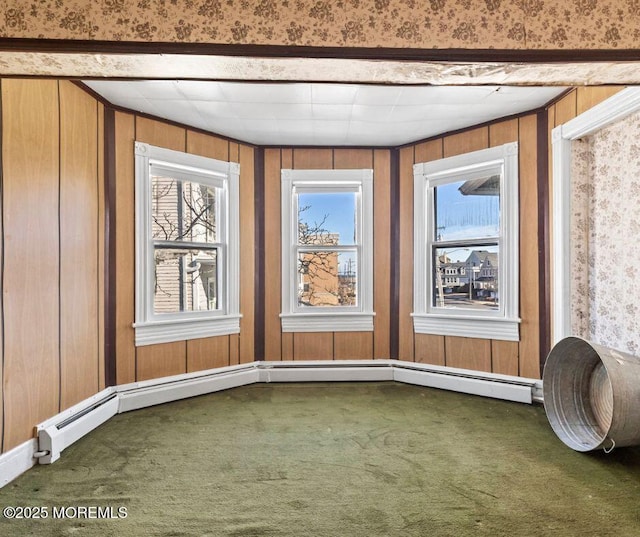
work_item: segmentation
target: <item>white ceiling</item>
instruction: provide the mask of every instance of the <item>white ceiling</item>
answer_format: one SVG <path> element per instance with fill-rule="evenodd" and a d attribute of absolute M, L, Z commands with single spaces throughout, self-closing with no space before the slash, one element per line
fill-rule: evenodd
<path fill-rule="evenodd" d="M 169 80 L 135 81 L 91 80 L 84 83 L 113 104 L 259 145 L 395 146 L 537 108 L 545 104 L 563 91 L 563 87 L 467 86 L 393 86 L 323 83 L 260 83 Z"/>

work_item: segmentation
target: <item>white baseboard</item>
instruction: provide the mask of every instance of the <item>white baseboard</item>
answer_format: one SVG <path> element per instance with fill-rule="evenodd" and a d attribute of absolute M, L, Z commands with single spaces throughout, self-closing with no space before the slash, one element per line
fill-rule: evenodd
<path fill-rule="evenodd" d="M 134 410 L 187 398 L 206 394 L 260 382 L 258 369 L 252 366 L 236 370 L 224 371 L 212 370 L 205 374 L 183 375 L 172 377 L 169 381 L 152 383 L 121 386 L 118 390 L 119 398 L 118 413 Z"/>
<path fill-rule="evenodd" d="M 378 382 L 391 381 L 455 391 L 523 403 L 542 402 L 542 381 L 533 379 L 394 360 L 347 360 L 343 361 L 265 361 L 221 368 L 111 387 L 38 425 L 38 439 L 31 440 L 0 456 L 0 488 L 36 463 L 47 464 L 56 461 L 64 449 L 109 419 L 116 414 L 255 383 L 296 382 L 352 382 L 357 381 Z"/>
<path fill-rule="evenodd" d="M 38 463 L 34 455 L 38 447 L 38 443 L 36 439 L 31 439 L 5 453 L 0 456 L 0 489 Z"/>
<path fill-rule="evenodd" d="M 516 385 L 477 378 L 459 377 L 451 375 L 447 375 L 426 371 L 421 371 L 406 369 L 395 369 L 394 374 L 394 380 L 398 382 L 453 391 L 523 403 L 532 403 L 532 392 L 531 387 Z"/>
<path fill-rule="evenodd" d="M 287 362 L 264 362 L 258 366 L 260 375 L 260 382 L 268 383 L 287 382 L 370 382 L 393 381 L 393 368 L 388 361 L 347 361 L 335 362 L 319 361 L 297 362 L 289 361 Z"/>

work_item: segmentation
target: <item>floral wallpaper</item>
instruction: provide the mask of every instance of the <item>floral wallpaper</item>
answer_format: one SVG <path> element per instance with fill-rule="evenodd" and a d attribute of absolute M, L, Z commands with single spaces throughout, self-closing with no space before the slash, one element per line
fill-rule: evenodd
<path fill-rule="evenodd" d="M 571 332 L 586 339 L 590 339 L 589 324 L 590 303 L 589 298 L 589 278 L 590 274 L 588 262 L 590 203 L 590 186 L 591 146 L 588 139 L 572 141 L 571 170 L 571 229 L 570 252 L 571 282 Z"/>
<path fill-rule="evenodd" d="M 573 158 L 572 173 L 580 173 L 572 182 L 572 202 L 575 208 L 572 212 L 572 273 L 575 284 L 572 293 L 572 327 L 575 334 L 604 345 L 640 356 L 640 257 L 638 248 L 640 243 L 640 113 L 637 113 L 578 142 L 573 143 Z"/>
<path fill-rule="evenodd" d="M 640 40 L 640 0 L 154 0 L 4 0 L 4 7 L 0 14 L 0 37 L 76 39 L 119 41 L 196 42 L 315 46 L 447 48 L 561 49 L 580 48 L 606 49 L 619 48 L 635 48 Z"/>

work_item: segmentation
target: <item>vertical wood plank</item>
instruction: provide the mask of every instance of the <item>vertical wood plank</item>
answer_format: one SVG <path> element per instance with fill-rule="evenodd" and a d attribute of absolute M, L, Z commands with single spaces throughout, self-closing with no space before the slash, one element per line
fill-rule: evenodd
<path fill-rule="evenodd" d="M 463 337 L 445 336 L 446 354 L 446 366 L 487 372 L 491 372 L 491 341 L 487 339 L 480 339 Z"/>
<path fill-rule="evenodd" d="M 229 337 L 229 345 L 230 365 L 236 365 L 240 363 L 240 334 L 231 334 Z M 233 142 L 229 142 L 228 146 L 229 154 L 229 161 L 239 163 L 240 161 L 240 147 L 238 143 Z"/>
<path fill-rule="evenodd" d="M 415 334 L 415 361 L 421 363 L 439 365 L 445 366 L 445 340 L 444 336 L 427 334 Z"/>
<path fill-rule="evenodd" d="M 34 425 L 59 412 L 59 227 L 59 133 L 58 82 L 46 80 L 6 80 L 2 82 L 2 128 L 4 264 L 3 291 L 5 353 L 4 358 L 4 451 L 9 450 L 32 437 Z"/>
<path fill-rule="evenodd" d="M 289 332 L 281 332 L 282 352 L 282 360 L 294 360 L 293 343 L 293 333 Z M 283 149 L 280 156 L 281 162 L 281 166 L 283 170 L 289 170 L 293 168 L 293 149 Z M 280 219 L 280 213 L 278 213 L 278 219 Z M 281 191 L 279 187 L 277 191 Z M 280 206 L 280 202 L 278 202 L 278 206 Z M 280 236 L 278 236 L 278 240 L 280 240 Z"/>
<path fill-rule="evenodd" d="M 237 162 L 236 163 L 240 161 L 240 147 L 238 143 L 233 142 L 229 142 L 228 146 L 229 150 L 229 161 L 233 162 Z"/>
<path fill-rule="evenodd" d="M 441 365 L 445 365 L 445 347 L 444 336 L 438 335 L 414 334 L 414 343 L 415 361 L 417 362 Z M 421 143 L 415 146 L 415 162 L 417 163 L 434 161 L 443 158 L 443 141 L 442 138 Z"/>
<path fill-rule="evenodd" d="M 489 131 L 488 127 L 481 127 L 476 129 L 453 135 L 444 138 L 444 157 L 449 157 L 487 148 L 489 141 Z"/>
<path fill-rule="evenodd" d="M 198 155 L 224 161 L 229 161 L 229 142 L 220 138 L 189 130 L 187 130 L 187 139 L 186 152 L 192 154 Z"/>
<path fill-rule="evenodd" d="M 334 169 L 369 169 L 373 168 L 373 151 L 369 149 L 336 149 L 333 151 Z"/>
<path fill-rule="evenodd" d="M 151 375 L 156 371 L 157 377 L 186 372 L 186 345 L 184 341 L 180 342 L 182 349 L 173 343 L 167 344 L 165 349 L 160 345 L 153 345 L 140 347 L 136 350 L 137 360 L 136 370 L 138 375 L 137 380 L 143 380 L 140 376 L 141 371 L 145 379 L 152 378 L 146 375 Z M 160 147 L 186 152 L 186 130 L 163 122 L 141 117 L 136 117 L 136 140 Z M 156 367 L 151 362 L 152 357 L 156 354 L 160 357 Z M 135 272 L 130 276 L 135 278 Z M 174 359 L 173 365 L 169 362 Z"/>
<path fill-rule="evenodd" d="M 293 165 L 295 169 L 333 169 L 333 153 L 332 149 L 308 149 L 293 149 Z"/>
<path fill-rule="evenodd" d="M 136 140 L 156 146 L 173 150 L 186 152 L 186 134 L 185 129 L 162 122 L 142 117 L 136 117 Z M 133 146 L 130 151 L 133 153 Z"/>
<path fill-rule="evenodd" d="M 618 86 L 586 86 L 577 88 L 577 115 L 581 114 L 603 101 L 621 91 L 622 87 Z"/>
<path fill-rule="evenodd" d="M 116 226 L 115 232 L 117 245 L 116 254 L 116 337 L 115 349 L 116 363 L 116 384 L 123 384 L 135 381 L 136 363 L 135 335 L 133 326 L 135 311 L 135 222 L 134 189 L 134 157 L 135 117 L 130 114 L 115 112 L 115 120 L 116 190 L 115 194 Z"/>
<path fill-rule="evenodd" d="M 435 160 L 443 158 L 443 144 L 442 139 L 437 139 L 421 143 L 415 146 L 415 163 L 429 162 Z"/>
<path fill-rule="evenodd" d="M 489 147 L 494 147 L 513 142 L 518 141 L 519 125 L 518 118 L 493 124 L 489 126 Z M 508 366 L 514 366 L 503 354 L 498 354 L 496 359 L 496 355 L 492 352 L 492 361 L 493 372 L 500 372 L 505 373 Z M 518 364 L 517 360 L 518 352 L 518 344 L 516 341 L 515 346 L 515 369 L 512 367 L 508 370 L 512 372 L 507 374 L 517 375 L 518 369 Z M 537 216 L 530 225 L 536 225 L 536 232 L 535 237 L 529 237 L 528 240 L 537 247 Z M 492 342 L 492 350 L 496 349 L 500 350 L 505 347 L 499 342 Z M 536 169 L 535 163 L 531 171 L 535 174 Z M 528 145 L 524 153 L 529 153 L 530 149 Z M 532 184 L 534 188 L 536 184 L 535 180 Z M 513 344 L 508 348 L 513 348 Z M 519 288 L 522 289 L 522 283 Z M 537 291 L 537 285 L 534 284 Z M 537 282 L 537 279 L 533 281 Z"/>
<path fill-rule="evenodd" d="M 370 360 L 374 358 L 373 347 L 373 332 L 334 332 L 334 360 Z"/>
<path fill-rule="evenodd" d="M 99 368 L 98 372 L 99 386 L 99 390 L 105 389 L 105 275 L 105 201 L 104 152 L 104 107 L 101 103 L 97 103 L 98 117 L 97 131 L 98 135 L 97 160 L 98 202 L 98 257 L 97 261 L 98 265 L 98 283 L 97 287 L 98 301 L 98 362 Z"/>
<path fill-rule="evenodd" d="M 282 360 L 281 325 L 279 316 L 281 309 L 281 180 L 280 172 L 281 168 L 280 149 L 265 149 L 265 263 L 265 280 L 267 284 L 265 288 L 265 360 Z"/>
<path fill-rule="evenodd" d="M 574 89 L 555 104 L 555 126 L 563 124 L 577 116 L 577 91 Z"/>
<path fill-rule="evenodd" d="M 254 348 L 255 288 L 255 211 L 254 152 L 253 148 L 242 144 L 240 150 L 240 309 L 242 316 L 240 323 L 239 359 L 241 363 L 253 362 L 255 358 Z"/>
<path fill-rule="evenodd" d="M 240 334 L 229 334 L 229 359 L 230 365 L 238 365 L 240 362 Z"/>
<path fill-rule="evenodd" d="M 399 360 L 414 361 L 414 337 L 413 322 L 411 316 L 413 309 L 413 187 L 413 175 L 414 153 L 412 147 L 400 149 L 399 165 L 400 181 L 400 212 L 399 216 L 400 234 L 399 286 L 400 290 L 399 319 Z"/>
<path fill-rule="evenodd" d="M 520 236 L 519 248 L 520 264 L 520 315 L 522 320 L 520 327 L 519 372 L 522 376 L 539 379 L 540 375 L 539 278 L 538 233 L 537 139 L 537 116 L 531 115 L 520 119 L 519 185 L 520 209 L 519 214 Z"/>
<path fill-rule="evenodd" d="M 0 312 L 0 408 L 0 454 L 4 453 L 4 369 L 5 365 L 4 346 L 4 308 Z M 3 163 L 3 147 L 4 129 L 3 98 L 3 81 L 0 77 L 0 185 L 2 184 L 3 170 L 4 170 Z M 4 256 L 4 197 L 0 188 L 0 251 Z M 2 287 L 4 284 L 4 279 L 0 273 L 0 284 L 0 300 L 4 300 L 4 293 Z"/>
<path fill-rule="evenodd" d="M 98 308 L 98 243 L 97 238 L 98 218 L 97 137 L 97 110 L 95 100 L 78 87 L 67 81 L 60 81 L 60 249 L 62 253 L 60 260 L 60 339 L 61 411 L 98 392 L 98 332 L 97 328 Z"/>
<path fill-rule="evenodd" d="M 294 333 L 294 343 L 293 347 L 295 360 L 333 360 L 333 354 L 334 340 L 333 333 L 329 332 L 315 333 L 301 333 Z"/>
<path fill-rule="evenodd" d="M 229 336 L 219 336 L 215 337 L 187 340 L 187 372 L 192 372 L 228 366 L 229 365 Z"/>
<path fill-rule="evenodd" d="M 285 333 L 282 333 L 281 341 L 282 343 L 282 360 L 287 361 L 294 360 L 294 334 L 289 332 Z"/>
<path fill-rule="evenodd" d="M 136 377 L 138 381 L 146 380 L 181 374 L 186 372 L 186 341 L 179 341 L 177 342 L 158 344 L 142 346 L 137 348 L 137 366 Z"/>
<path fill-rule="evenodd" d="M 509 143 L 518 141 L 518 130 L 519 124 L 518 119 L 514 119 L 493 124 L 489 126 L 489 146 L 494 147 Z"/>
<path fill-rule="evenodd" d="M 492 340 L 491 344 L 492 366 L 494 373 L 517 376 L 519 373 L 519 346 L 518 342 Z"/>
<path fill-rule="evenodd" d="M 553 219 L 554 205 L 554 200 L 551 194 L 553 191 L 553 165 L 552 146 L 551 142 L 552 138 L 552 131 L 555 126 L 555 106 L 551 106 L 548 110 L 548 168 L 548 173 L 547 177 L 548 181 L 547 188 L 550 194 L 548 202 L 549 220 L 548 224 L 550 245 L 553 244 L 553 228 L 554 224 Z M 549 321 L 550 325 L 550 337 L 552 342 L 554 337 L 553 333 L 554 317 L 553 307 L 550 307 L 550 317 Z M 554 263 L 551 248 L 549 246 L 549 273 L 553 275 Z M 555 297 L 553 283 L 552 277 L 548 283 L 550 296 Z"/>
<path fill-rule="evenodd" d="M 374 344 L 373 359 L 390 359 L 390 288 L 391 284 L 390 227 L 390 150 L 374 150 L 374 275 L 374 310 L 376 314 L 374 318 Z"/>

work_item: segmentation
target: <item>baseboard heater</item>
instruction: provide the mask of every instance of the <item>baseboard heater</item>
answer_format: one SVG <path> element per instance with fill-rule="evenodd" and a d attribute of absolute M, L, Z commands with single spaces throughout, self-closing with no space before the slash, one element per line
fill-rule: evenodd
<path fill-rule="evenodd" d="M 542 386 L 541 381 L 499 374 L 481 373 L 475 371 L 439 366 L 425 365 L 421 367 L 417 364 L 405 363 L 399 366 L 394 367 L 394 381 L 404 383 L 447 390 L 522 403 L 542 402 Z"/>
<path fill-rule="evenodd" d="M 164 378 L 160 381 L 155 380 L 122 385 L 118 387 L 120 401 L 118 412 L 120 413 L 165 403 L 233 388 L 260 382 L 258 367 L 253 363 L 248 365 L 227 367 L 194 374 L 187 374 Z"/>
<path fill-rule="evenodd" d="M 450 390 L 524 403 L 541 402 L 542 385 L 539 380 L 444 367 L 391 360 L 368 360 L 364 361 L 353 361 L 257 362 L 111 387 L 40 424 L 37 428 L 37 451 L 32 455 L 41 464 L 48 464 L 57 460 L 65 449 L 86 434 L 104 423 L 116 414 L 187 398 L 256 383 L 303 382 L 348 382 L 365 381 L 372 382 L 391 381 Z"/>
<path fill-rule="evenodd" d="M 109 388 L 72 407 L 37 426 L 38 450 L 34 455 L 40 464 L 48 464 L 54 462 L 59 458 L 62 451 L 91 431 L 118 413 L 119 398 L 115 388 Z"/>

